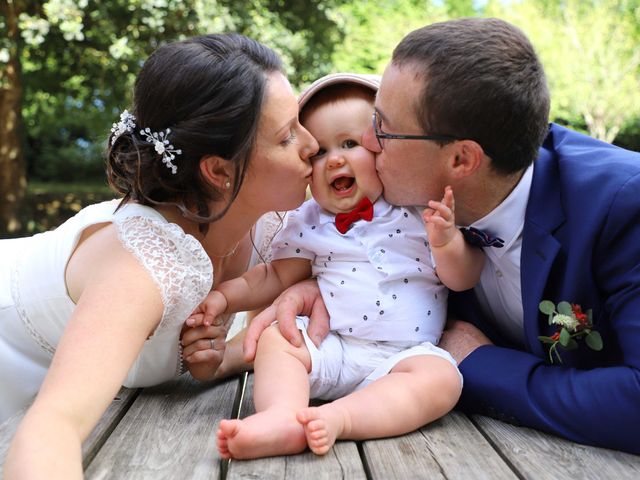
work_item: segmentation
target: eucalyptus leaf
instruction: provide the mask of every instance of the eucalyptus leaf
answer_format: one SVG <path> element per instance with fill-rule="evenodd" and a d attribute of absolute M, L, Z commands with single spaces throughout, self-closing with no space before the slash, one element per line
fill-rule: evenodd
<path fill-rule="evenodd" d="M 603 346 L 603 342 L 600 333 L 592 330 L 586 337 L 585 340 L 588 346 L 593 350 L 598 351 L 602 350 Z"/>
<path fill-rule="evenodd" d="M 563 301 L 558 303 L 557 307 L 558 313 L 571 316 L 573 315 L 573 311 L 571 307 L 571 304 L 565 301 Z"/>
<path fill-rule="evenodd" d="M 552 302 L 548 300 L 544 300 L 539 303 L 539 310 L 543 313 L 549 315 L 550 315 L 555 312 L 555 304 Z"/>
<path fill-rule="evenodd" d="M 571 336 L 567 329 L 563 327 L 560 333 L 559 341 L 562 346 L 566 348 L 571 339 Z"/>
<path fill-rule="evenodd" d="M 571 338 L 568 342 L 566 346 L 564 348 L 567 350 L 574 350 L 578 348 L 578 344 L 575 339 Z"/>

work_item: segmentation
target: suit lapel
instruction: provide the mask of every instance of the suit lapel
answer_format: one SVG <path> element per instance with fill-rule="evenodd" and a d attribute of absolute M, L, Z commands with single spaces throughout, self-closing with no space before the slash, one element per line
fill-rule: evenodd
<path fill-rule="evenodd" d="M 547 355 L 538 337 L 540 333 L 540 317 L 538 305 L 542 298 L 552 265 L 561 247 L 560 243 L 552 235 L 565 220 L 561 199 L 561 188 L 557 157 L 554 148 L 553 130 L 551 130 L 535 163 L 532 184 L 525 217 L 521 258 L 521 285 L 523 304 L 523 318 L 525 334 L 525 344 L 531 352 L 541 356 Z"/>

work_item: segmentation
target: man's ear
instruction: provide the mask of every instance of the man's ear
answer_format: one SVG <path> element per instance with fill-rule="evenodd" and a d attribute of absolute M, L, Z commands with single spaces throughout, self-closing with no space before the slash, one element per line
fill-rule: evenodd
<path fill-rule="evenodd" d="M 469 176 L 478 171 L 487 161 L 482 148 L 478 143 L 472 140 L 461 140 L 454 143 L 452 154 L 452 170 L 455 177 L 460 178 Z"/>
<path fill-rule="evenodd" d="M 203 178 L 211 185 L 220 191 L 229 190 L 233 183 L 232 177 L 233 173 L 233 170 L 231 162 L 219 156 L 211 155 L 202 158 L 200 161 L 200 171 Z"/>

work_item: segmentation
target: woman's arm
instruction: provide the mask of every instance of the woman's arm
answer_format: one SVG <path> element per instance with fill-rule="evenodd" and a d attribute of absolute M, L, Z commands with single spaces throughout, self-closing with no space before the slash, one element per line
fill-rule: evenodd
<path fill-rule="evenodd" d="M 92 255 L 95 264 L 58 346 L 49 371 L 35 400 L 18 429 L 11 445 L 4 468 L 5 479 L 54 478 L 67 479 L 82 478 L 81 442 L 86 438 L 116 394 L 147 337 L 151 334 L 161 319 L 163 308 L 161 294 L 149 275 L 134 257 L 123 248 L 116 237 L 115 229 L 109 228 L 109 232 L 102 235 L 98 255 Z"/>

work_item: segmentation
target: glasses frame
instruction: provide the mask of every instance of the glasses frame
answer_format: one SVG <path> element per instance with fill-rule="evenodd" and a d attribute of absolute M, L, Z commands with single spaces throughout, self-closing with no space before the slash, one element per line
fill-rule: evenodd
<path fill-rule="evenodd" d="M 444 142 L 451 141 L 457 141 L 463 139 L 449 135 L 424 135 L 400 134 L 386 133 L 379 128 L 377 120 L 379 117 L 378 111 L 374 111 L 372 115 L 372 123 L 375 137 L 376 137 L 381 150 L 384 150 L 382 140 L 389 139 L 412 140 L 421 140 L 444 141 Z"/>

